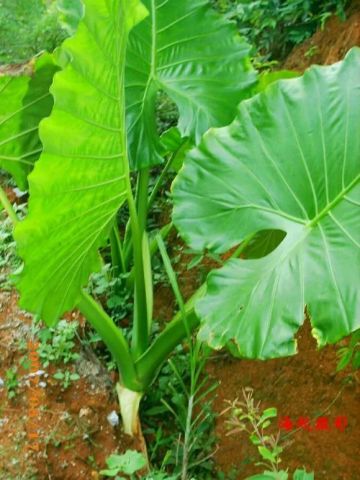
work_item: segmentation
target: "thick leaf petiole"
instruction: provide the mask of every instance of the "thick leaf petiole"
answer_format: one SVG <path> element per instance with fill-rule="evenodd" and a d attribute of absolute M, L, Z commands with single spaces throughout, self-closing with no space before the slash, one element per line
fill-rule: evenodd
<path fill-rule="evenodd" d="M 7 213 L 9 217 L 12 221 L 15 227 L 19 220 L 17 215 L 5 192 L 1 186 L 0 187 L 0 202 Z"/>

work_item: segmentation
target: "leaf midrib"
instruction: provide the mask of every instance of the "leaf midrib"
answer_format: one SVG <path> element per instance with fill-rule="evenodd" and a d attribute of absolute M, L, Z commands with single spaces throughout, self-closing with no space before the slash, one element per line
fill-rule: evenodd
<path fill-rule="evenodd" d="M 317 225 L 321 220 L 321 219 L 327 215 L 329 211 L 333 209 L 358 182 L 360 179 L 360 174 L 355 177 L 353 181 L 338 194 L 331 202 L 326 205 L 324 209 L 315 216 L 311 221 L 307 223 L 306 227 L 311 228 Z"/>

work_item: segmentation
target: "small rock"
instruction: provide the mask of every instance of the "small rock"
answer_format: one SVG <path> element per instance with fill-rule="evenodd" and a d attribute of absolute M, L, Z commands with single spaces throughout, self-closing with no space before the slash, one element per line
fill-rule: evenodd
<path fill-rule="evenodd" d="M 47 384 L 46 382 L 40 381 L 39 383 L 39 387 L 44 388 L 46 388 Z"/>
<path fill-rule="evenodd" d="M 92 412 L 90 408 L 86 407 L 85 408 L 81 408 L 79 414 L 79 416 L 80 418 L 90 416 Z"/>
<path fill-rule="evenodd" d="M 41 376 L 45 374 L 45 371 L 43 370 L 38 370 L 38 371 L 30 373 L 28 376 L 30 377 Z"/>
<path fill-rule="evenodd" d="M 114 427 L 118 425 L 119 425 L 119 418 L 118 414 L 114 411 L 112 411 L 107 417 L 107 419 L 110 425 Z"/>

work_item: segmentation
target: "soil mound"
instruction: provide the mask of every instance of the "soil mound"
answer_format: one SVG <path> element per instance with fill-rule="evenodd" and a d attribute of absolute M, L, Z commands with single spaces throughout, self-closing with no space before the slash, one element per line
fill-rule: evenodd
<path fill-rule="evenodd" d="M 324 28 L 319 30 L 309 39 L 302 44 L 294 48 L 284 63 L 283 68 L 302 72 L 312 64 L 328 65 L 343 59 L 348 50 L 355 46 L 360 46 L 360 0 L 353 1 L 348 11 L 346 20 L 342 21 L 339 17 L 333 17 L 325 24 Z"/>

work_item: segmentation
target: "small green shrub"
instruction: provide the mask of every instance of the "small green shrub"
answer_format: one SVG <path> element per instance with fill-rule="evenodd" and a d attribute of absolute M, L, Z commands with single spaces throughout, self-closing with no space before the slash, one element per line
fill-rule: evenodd
<path fill-rule="evenodd" d="M 19 385 L 20 385 L 17 372 L 17 369 L 14 367 L 8 369 L 5 373 L 5 386 L 7 391 L 7 395 L 10 400 L 17 396 Z"/>
<path fill-rule="evenodd" d="M 281 60 L 287 55 L 293 46 L 301 43 L 312 35 L 318 27 L 323 27 L 327 19 L 334 13 L 344 20 L 347 0 L 260 0 L 250 1 L 228 0 L 215 0 L 213 5 L 230 19 L 236 21 L 240 32 L 253 46 L 253 54 L 261 62 L 266 62 L 270 60 Z"/>
<path fill-rule="evenodd" d="M 63 390 L 65 390 L 70 387 L 71 383 L 80 379 L 80 375 L 75 372 L 72 372 L 68 370 L 59 370 L 53 375 L 54 379 L 59 380 Z"/>
<path fill-rule="evenodd" d="M 44 367 L 47 367 L 51 363 L 57 364 L 62 362 L 66 364 L 74 361 L 79 358 L 79 353 L 74 352 L 76 331 L 78 327 L 78 322 L 67 322 L 66 320 L 62 320 L 53 328 L 44 328 L 39 331 L 37 335 L 40 341 L 38 353 Z"/>

